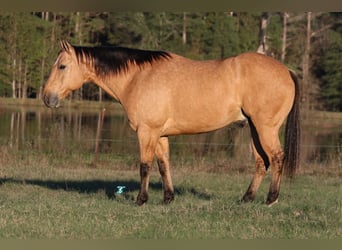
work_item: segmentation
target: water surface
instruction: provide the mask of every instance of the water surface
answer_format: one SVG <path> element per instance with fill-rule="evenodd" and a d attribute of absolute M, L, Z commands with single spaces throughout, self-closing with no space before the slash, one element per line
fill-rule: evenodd
<path fill-rule="evenodd" d="M 85 110 L 66 108 L 62 108 L 55 110 L 39 107 L 0 107 L 0 146 L 8 147 L 12 150 L 19 150 L 49 152 L 57 151 L 62 149 L 68 152 L 80 152 L 92 154 L 96 151 L 100 154 L 133 155 L 138 161 L 138 144 L 136 134 L 132 131 L 122 110 L 106 110 L 102 121 L 101 110 L 93 109 Z M 234 124 L 216 131 L 197 135 L 183 135 L 170 137 L 171 159 L 196 160 L 205 158 L 214 159 L 238 160 L 242 162 L 252 159 L 250 144 L 250 135 L 248 125 Z M 324 164 L 329 161 L 339 159 L 341 163 L 342 133 L 342 126 L 327 126 L 322 126 L 321 122 L 316 119 L 311 121 L 309 117 L 302 127 L 302 143 L 301 147 L 302 159 L 305 163 L 314 162 Z"/>

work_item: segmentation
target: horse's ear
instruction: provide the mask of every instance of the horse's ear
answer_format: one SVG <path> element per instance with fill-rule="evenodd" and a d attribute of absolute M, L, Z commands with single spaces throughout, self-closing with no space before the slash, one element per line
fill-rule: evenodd
<path fill-rule="evenodd" d="M 64 40 L 60 40 L 59 42 L 59 46 L 62 51 L 70 52 L 73 47 L 68 41 Z"/>

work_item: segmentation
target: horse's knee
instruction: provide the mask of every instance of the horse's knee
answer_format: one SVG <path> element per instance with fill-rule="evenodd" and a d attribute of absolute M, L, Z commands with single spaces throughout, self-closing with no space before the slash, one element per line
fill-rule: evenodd
<path fill-rule="evenodd" d="M 272 171 L 275 171 L 275 173 L 281 174 L 283 169 L 283 163 L 284 155 L 283 151 L 280 150 L 275 153 L 272 154 Z"/>
<path fill-rule="evenodd" d="M 255 168 L 256 174 L 261 177 L 264 177 L 266 174 L 267 169 L 264 163 L 263 159 L 259 158 L 256 161 Z"/>
<path fill-rule="evenodd" d="M 142 163 L 140 165 L 140 176 L 143 178 L 148 177 L 151 167 L 148 165 L 150 164 Z"/>

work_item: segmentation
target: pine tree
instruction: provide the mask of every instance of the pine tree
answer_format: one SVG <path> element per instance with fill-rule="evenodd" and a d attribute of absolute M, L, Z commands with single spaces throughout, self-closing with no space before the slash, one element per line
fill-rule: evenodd
<path fill-rule="evenodd" d="M 327 36 L 328 44 L 327 42 L 326 48 L 323 52 L 320 62 L 321 62 L 319 69 L 317 69 L 318 76 L 322 79 L 320 85 L 320 98 L 323 102 L 325 107 L 329 110 L 336 111 L 342 111 L 342 57 L 341 59 L 342 51 L 342 26 L 341 24 L 334 30 L 330 30 Z"/>

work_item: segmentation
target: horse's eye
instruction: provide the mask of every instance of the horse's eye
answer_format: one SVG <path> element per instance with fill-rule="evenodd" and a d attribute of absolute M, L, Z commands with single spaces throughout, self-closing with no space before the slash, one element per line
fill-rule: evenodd
<path fill-rule="evenodd" d="M 62 64 L 58 66 L 58 69 L 61 70 L 65 69 L 66 67 L 67 66 Z"/>

